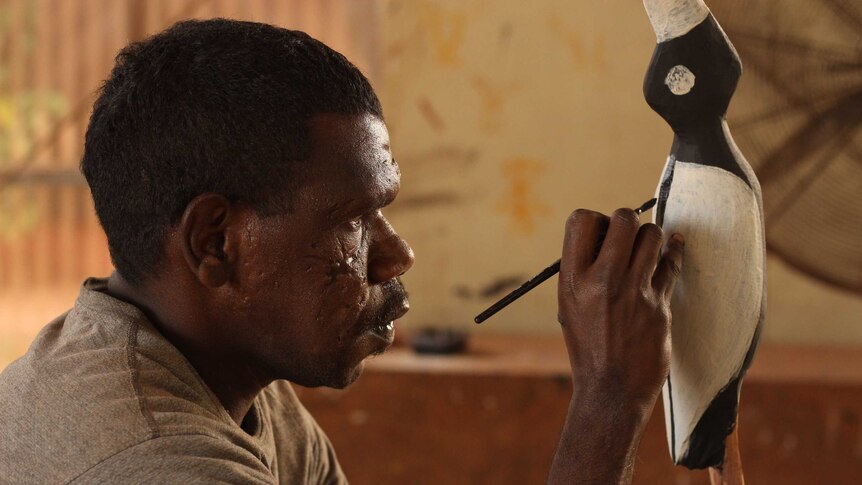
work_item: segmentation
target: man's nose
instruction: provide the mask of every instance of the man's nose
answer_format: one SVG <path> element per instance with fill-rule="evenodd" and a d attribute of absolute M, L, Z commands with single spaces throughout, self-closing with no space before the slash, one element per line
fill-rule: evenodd
<path fill-rule="evenodd" d="M 378 284 L 395 278 L 407 272 L 412 266 L 414 262 L 414 254 L 412 249 L 403 238 L 393 231 L 390 235 L 378 243 L 378 247 L 371 255 L 369 263 L 369 282 L 373 284 Z"/>

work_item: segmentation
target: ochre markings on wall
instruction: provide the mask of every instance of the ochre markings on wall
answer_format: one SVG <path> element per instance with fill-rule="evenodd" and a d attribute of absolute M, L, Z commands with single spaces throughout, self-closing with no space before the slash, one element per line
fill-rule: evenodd
<path fill-rule="evenodd" d="M 428 35 L 433 47 L 438 63 L 445 66 L 454 67 L 461 65 L 460 50 L 463 44 L 468 18 L 464 12 L 445 9 L 434 3 L 423 2 L 420 8 L 421 22 Z"/>
<path fill-rule="evenodd" d="M 600 36 L 593 37 L 590 42 L 585 40 L 581 33 L 564 25 L 556 15 L 550 15 L 547 22 L 549 28 L 569 52 L 573 63 L 576 68 L 593 68 L 599 71 L 603 70 L 608 67 L 606 51 L 606 43 L 604 38 Z"/>
<path fill-rule="evenodd" d="M 487 133 L 498 133 L 502 125 L 503 111 L 505 104 L 513 93 L 521 89 L 521 85 L 517 83 L 510 83 L 500 86 L 494 86 L 481 75 L 475 75 L 472 80 L 472 85 L 481 97 L 480 118 L 480 126 L 483 131 Z"/>
<path fill-rule="evenodd" d="M 528 235 L 533 233 L 537 219 L 550 213 L 550 207 L 542 202 L 534 189 L 535 183 L 545 170 L 546 162 L 538 159 L 526 157 L 517 157 L 505 161 L 501 166 L 503 174 L 508 180 L 508 186 L 502 198 L 497 205 L 497 210 L 510 216 L 510 226 L 517 232 Z"/>
<path fill-rule="evenodd" d="M 445 122 L 430 100 L 425 96 L 419 96 L 416 101 L 417 108 L 425 121 L 438 133 L 444 131 L 446 126 Z"/>

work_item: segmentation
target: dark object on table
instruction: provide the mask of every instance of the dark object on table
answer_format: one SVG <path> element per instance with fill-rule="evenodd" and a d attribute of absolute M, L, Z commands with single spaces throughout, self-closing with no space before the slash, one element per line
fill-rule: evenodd
<path fill-rule="evenodd" d="M 426 328 L 413 335 L 410 339 L 410 344 L 414 351 L 421 354 L 453 354 L 462 353 L 466 348 L 468 337 L 468 332 L 452 329 Z"/>

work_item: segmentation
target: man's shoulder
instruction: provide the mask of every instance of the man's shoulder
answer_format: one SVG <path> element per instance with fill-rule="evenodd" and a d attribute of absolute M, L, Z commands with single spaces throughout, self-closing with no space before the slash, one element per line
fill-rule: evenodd
<path fill-rule="evenodd" d="M 85 288 L 72 310 L 51 322 L 39 334 L 26 354 L 0 374 L 0 434 L 10 439 L 0 440 L 0 476 L 19 476 L 50 482 L 64 481 L 117 455 L 121 457 L 151 441 L 169 437 L 204 436 L 217 440 L 236 433 L 229 418 L 182 355 L 157 332 L 135 308 Z M 17 470 L 5 470 L 6 465 Z"/>
<path fill-rule="evenodd" d="M 107 329 L 94 325 L 86 325 L 89 309 L 77 307 L 49 323 L 38 335 L 25 355 L 8 366 L 0 376 L 0 433 L 9 439 L 0 440 L 0 476 L 29 477 L 36 481 L 63 481 L 100 458 L 147 439 L 150 431 L 145 418 L 141 413 L 133 387 L 125 344 Z"/>

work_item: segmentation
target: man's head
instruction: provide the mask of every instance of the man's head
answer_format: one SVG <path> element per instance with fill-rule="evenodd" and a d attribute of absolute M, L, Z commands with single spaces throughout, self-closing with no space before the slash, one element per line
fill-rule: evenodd
<path fill-rule="evenodd" d="M 183 22 L 158 35 L 123 50 L 93 109 L 81 166 L 89 184 L 117 271 L 130 286 L 183 294 L 179 306 L 197 324 L 179 330 L 180 338 L 206 339 L 209 350 L 227 360 L 250 362 L 272 378 L 286 378 L 305 385 L 344 386 L 357 377 L 363 357 L 384 350 L 392 335 L 385 325 L 406 310 L 406 296 L 397 277 L 412 266 L 412 252 L 379 212 L 399 191 L 399 172 L 392 156 L 379 102 L 366 78 L 344 57 L 305 34 L 256 23 L 216 20 Z"/>

